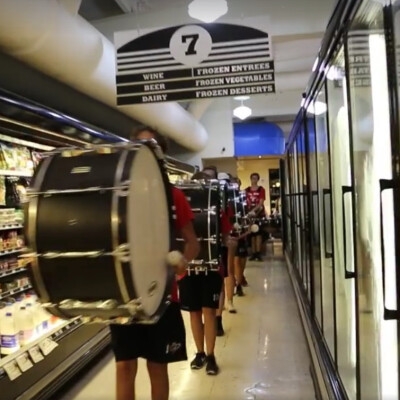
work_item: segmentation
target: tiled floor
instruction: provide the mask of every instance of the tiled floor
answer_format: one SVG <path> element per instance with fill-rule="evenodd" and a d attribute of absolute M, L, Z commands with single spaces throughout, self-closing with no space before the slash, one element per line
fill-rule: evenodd
<path fill-rule="evenodd" d="M 220 375 L 213 377 L 207 376 L 204 370 L 191 372 L 188 361 L 170 366 L 171 400 L 288 400 L 315 400 L 314 390 L 309 370 L 310 361 L 294 297 L 284 262 L 270 259 L 263 263 L 249 262 L 246 273 L 250 286 L 245 289 L 246 296 L 234 299 L 239 313 L 235 315 L 224 313 L 225 336 L 217 339 L 216 357 L 221 369 Z M 114 398 L 115 370 L 112 355 L 108 354 L 106 358 L 84 376 L 84 378 L 65 394 L 58 396 L 58 400 L 110 400 Z M 150 391 L 144 363 L 139 363 L 137 400 L 148 400 Z M 191 358 L 195 351 L 186 313 L 184 313 L 188 336 L 188 353 Z"/>

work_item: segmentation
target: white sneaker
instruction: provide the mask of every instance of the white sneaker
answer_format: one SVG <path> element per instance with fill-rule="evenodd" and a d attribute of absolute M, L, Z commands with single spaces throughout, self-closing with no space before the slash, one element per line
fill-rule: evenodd
<path fill-rule="evenodd" d="M 232 300 L 231 302 L 228 302 L 228 309 L 229 313 L 237 313 L 237 311 L 233 304 Z"/>

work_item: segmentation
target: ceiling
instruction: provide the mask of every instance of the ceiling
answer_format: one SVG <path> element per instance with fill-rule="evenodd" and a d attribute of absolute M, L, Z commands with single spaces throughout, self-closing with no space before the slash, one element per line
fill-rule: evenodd
<path fill-rule="evenodd" d="M 252 96 L 245 104 L 252 108 L 252 117 L 283 124 L 285 133 L 288 133 L 292 121 L 299 108 L 302 94 L 307 84 L 327 24 L 337 0 L 228 0 L 229 13 L 217 21 L 239 24 L 254 27 L 268 32 L 271 38 L 276 77 L 276 94 Z M 113 41 L 113 32 L 127 30 L 137 30 L 142 33 L 148 29 L 161 28 L 197 21 L 188 16 L 187 7 L 191 0 L 82 0 L 79 14 L 89 21 L 108 38 Z M 239 102 L 232 99 L 231 104 L 232 109 L 239 105 Z M 190 105 L 184 103 L 185 109 Z"/>

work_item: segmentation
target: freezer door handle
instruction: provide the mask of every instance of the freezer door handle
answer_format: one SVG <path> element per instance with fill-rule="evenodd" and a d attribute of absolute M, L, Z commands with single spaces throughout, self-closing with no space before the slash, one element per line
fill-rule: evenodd
<path fill-rule="evenodd" d="M 352 279 L 356 276 L 355 272 L 347 270 L 347 240 L 346 219 L 346 215 L 345 198 L 346 194 L 354 192 L 353 191 L 353 187 L 351 186 L 342 186 L 342 216 L 343 222 L 342 220 L 343 225 L 342 227 L 343 231 L 344 259 L 344 267 L 345 279 Z"/>
<path fill-rule="evenodd" d="M 325 199 L 327 195 L 331 196 L 331 189 L 325 188 L 323 190 L 322 201 L 323 205 L 322 203 L 323 210 L 322 211 L 323 225 L 323 229 L 324 249 L 325 257 L 326 259 L 331 258 L 333 258 L 333 254 L 332 252 L 328 252 L 327 247 L 327 234 L 326 213 L 326 206 Z"/>
<path fill-rule="evenodd" d="M 385 245 L 384 233 L 383 214 L 383 200 L 382 195 L 385 190 L 393 190 L 400 186 L 393 180 L 381 179 L 379 180 L 380 188 L 380 233 L 381 255 L 382 273 L 383 295 L 383 306 L 384 320 L 400 320 L 400 311 L 397 309 L 388 309 L 386 306 L 386 268 Z M 396 280 L 396 276 L 392 278 Z"/>

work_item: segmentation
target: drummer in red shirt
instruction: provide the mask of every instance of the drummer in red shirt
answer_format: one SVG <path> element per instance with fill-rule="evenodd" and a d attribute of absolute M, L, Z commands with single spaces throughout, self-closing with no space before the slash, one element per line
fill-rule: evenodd
<path fill-rule="evenodd" d="M 196 348 L 196 354 L 190 365 L 191 369 L 196 370 L 202 369 L 205 365 L 207 375 L 217 375 L 220 371 L 214 354 L 217 330 L 216 327 L 216 311 L 218 310 L 223 280 L 223 273 L 220 267 L 217 271 L 210 271 L 197 274 L 186 274 L 179 282 L 180 301 L 182 310 L 189 312 L 192 333 Z M 194 180 L 206 181 L 214 178 L 213 172 L 210 168 L 206 171 L 202 171 L 195 174 L 192 178 Z"/>
<path fill-rule="evenodd" d="M 187 360 L 186 347 L 186 333 L 178 299 L 177 283 L 174 281 L 171 297 L 171 303 L 158 322 L 153 325 L 142 325 L 138 324 L 124 325 L 111 325 L 111 342 L 116 362 L 116 400 L 135 400 L 135 382 L 138 364 L 137 359 L 142 358 L 147 359 L 147 367 L 151 384 L 151 400 L 169 400 L 169 388 L 168 365 L 170 363 Z M 171 185 L 172 196 L 175 209 L 175 235 L 183 238 L 185 244 L 182 258 L 174 268 L 175 274 L 180 275 L 186 272 L 187 261 L 196 258 L 199 252 L 199 246 L 192 222 L 194 217 L 184 193 Z M 159 134 L 150 128 L 143 128 L 134 135 L 132 139 L 140 139 L 144 140 L 155 139 L 165 153 L 166 151 L 166 140 Z"/>
<path fill-rule="evenodd" d="M 248 216 L 255 219 L 254 221 L 256 224 L 258 220 L 266 216 L 265 211 L 264 204 L 266 197 L 265 189 L 261 186 L 257 185 L 260 179 L 260 175 L 257 173 L 253 173 L 250 175 L 251 185 L 245 189 L 246 195 L 247 210 Z M 262 233 L 260 229 L 258 232 L 251 234 L 251 241 L 252 255 L 249 260 L 253 260 L 262 261 L 261 251 L 262 245 Z"/>

